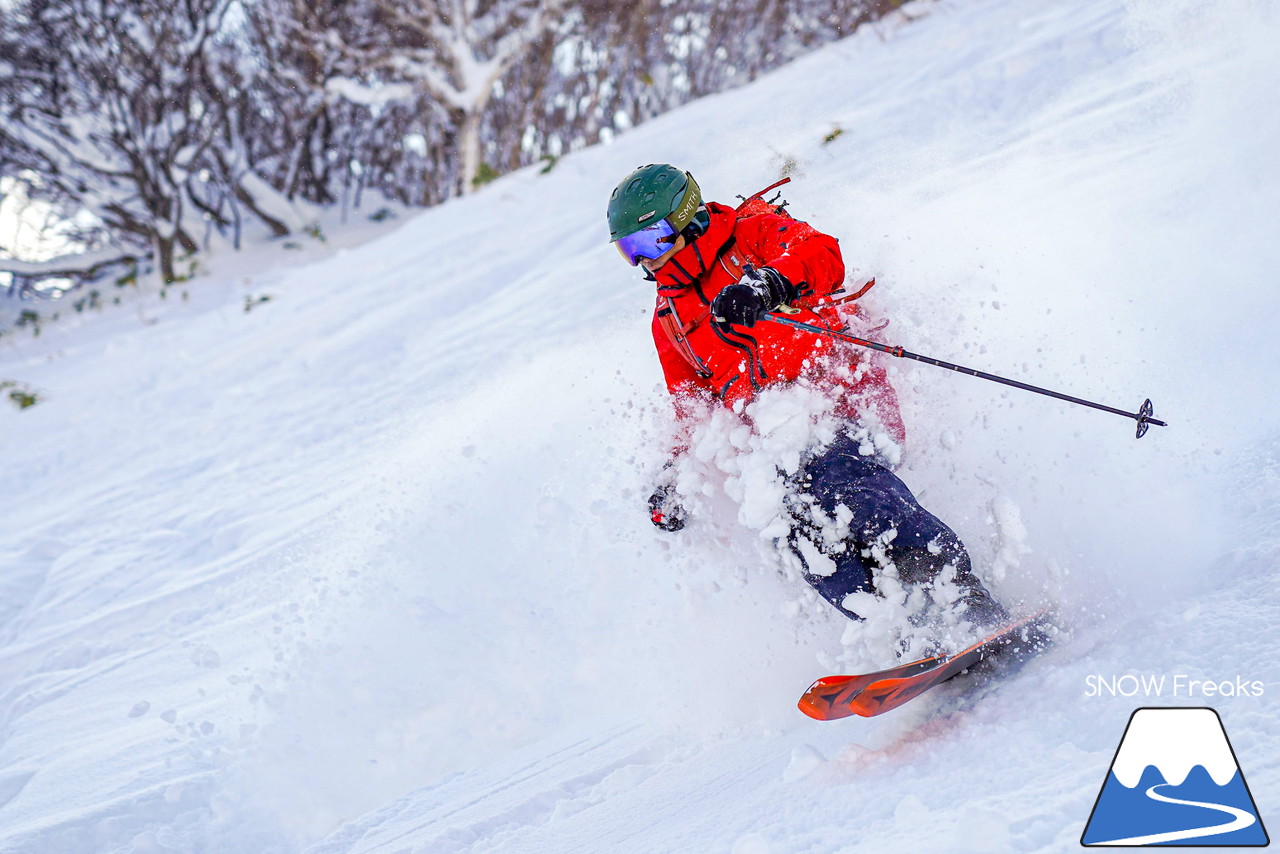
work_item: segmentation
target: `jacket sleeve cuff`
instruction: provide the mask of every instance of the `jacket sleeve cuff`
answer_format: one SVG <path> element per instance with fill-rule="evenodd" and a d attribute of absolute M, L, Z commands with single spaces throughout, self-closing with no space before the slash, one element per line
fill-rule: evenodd
<path fill-rule="evenodd" d="M 805 277 L 805 271 L 802 263 L 784 254 L 770 262 L 767 266 L 771 267 L 786 278 L 790 283 L 798 288 Z"/>

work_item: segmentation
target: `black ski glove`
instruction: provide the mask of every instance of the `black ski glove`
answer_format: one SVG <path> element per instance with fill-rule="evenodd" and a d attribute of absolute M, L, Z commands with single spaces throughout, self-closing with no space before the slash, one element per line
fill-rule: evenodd
<path fill-rule="evenodd" d="M 762 313 L 769 311 L 782 304 L 789 303 L 798 297 L 798 289 L 786 277 L 769 267 L 753 268 L 748 267 L 739 281 L 722 289 L 712 302 L 711 308 L 713 319 L 724 329 L 729 323 L 752 328 Z"/>
<path fill-rule="evenodd" d="M 660 484 L 649 499 L 649 504 L 651 520 L 657 528 L 670 532 L 675 532 L 680 530 L 685 526 L 686 512 L 681 504 L 673 486 L 669 484 Z"/>

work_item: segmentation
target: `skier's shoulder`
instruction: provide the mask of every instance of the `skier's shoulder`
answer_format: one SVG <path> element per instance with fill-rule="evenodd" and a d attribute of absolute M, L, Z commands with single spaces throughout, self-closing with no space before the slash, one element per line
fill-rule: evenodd
<path fill-rule="evenodd" d="M 744 199 L 732 210 L 736 219 L 735 234 L 748 240 L 779 239 L 780 235 L 787 235 L 785 241 L 805 240 L 823 233 L 806 222 L 795 217 L 789 209 L 786 201 L 780 201 L 778 195 L 767 199 L 758 193 Z"/>
<path fill-rule="evenodd" d="M 717 202 L 707 202 L 706 207 L 713 224 L 731 224 L 736 231 L 740 231 L 744 228 L 758 229 L 763 225 L 774 223 L 792 223 L 797 221 L 783 208 L 772 206 L 758 199 L 752 199 L 735 206 Z"/>

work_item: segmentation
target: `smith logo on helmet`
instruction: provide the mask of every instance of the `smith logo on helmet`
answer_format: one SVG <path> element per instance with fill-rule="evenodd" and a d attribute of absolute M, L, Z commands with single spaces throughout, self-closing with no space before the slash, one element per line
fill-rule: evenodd
<path fill-rule="evenodd" d="M 686 192 L 685 197 L 679 207 L 673 214 L 671 218 L 674 222 L 686 222 L 691 219 L 698 205 L 698 201 L 697 194 L 690 192 Z"/>
<path fill-rule="evenodd" d="M 656 214 L 656 210 L 644 214 L 637 218 L 637 222 L 643 223 L 644 222 L 651 218 Z"/>

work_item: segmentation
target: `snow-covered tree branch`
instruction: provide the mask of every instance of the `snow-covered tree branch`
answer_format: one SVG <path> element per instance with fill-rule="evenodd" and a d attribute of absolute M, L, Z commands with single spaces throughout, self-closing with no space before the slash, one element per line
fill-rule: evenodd
<path fill-rule="evenodd" d="M 178 5 L 154 0 L 20 0 L 2 10 L 6 41 L 17 48 L 6 61 L 11 73 L 0 78 L 0 106 L 4 120 L 0 138 L 12 159 L 39 176 L 42 191 L 69 200 L 101 222 L 125 255 L 128 247 L 147 247 L 154 251 L 163 279 L 173 280 L 176 252 L 195 252 L 208 208 L 203 199 L 196 200 L 192 176 L 204 169 L 219 138 L 218 92 L 208 79 L 208 56 L 215 34 L 220 31 L 231 0 L 186 0 Z"/>

